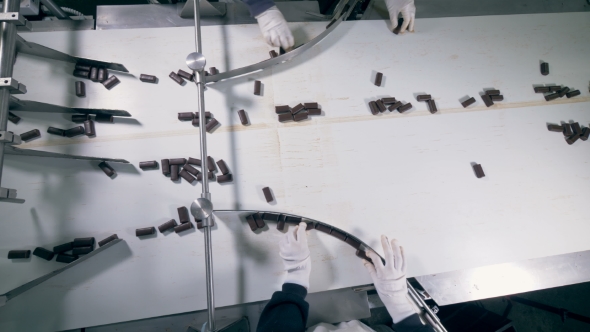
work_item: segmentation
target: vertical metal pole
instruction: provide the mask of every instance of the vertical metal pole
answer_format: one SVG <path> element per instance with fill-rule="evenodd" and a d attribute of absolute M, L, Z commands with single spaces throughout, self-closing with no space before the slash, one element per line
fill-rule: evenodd
<path fill-rule="evenodd" d="M 200 145 L 201 153 L 202 187 L 202 192 L 201 197 L 211 200 L 211 196 L 209 192 L 208 181 L 208 172 L 206 134 L 206 123 L 204 93 L 205 85 L 204 70 L 194 72 L 195 77 L 194 80 L 199 90 L 198 110 L 199 116 Z M 214 289 L 213 270 L 212 247 L 211 230 L 212 216 L 209 216 L 204 223 L 204 239 L 205 253 L 206 275 L 208 314 L 208 320 L 207 329 L 210 331 L 216 331 L 215 316 L 215 308 Z M 198 0 L 194 0 L 195 36 L 195 42 L 196 52 L 202 53 L 201 35 L 200 8 Z"/>
<path fill-rule="evenodd" d="M 16 46 L 16 26 L 12 23 L 2 22 L 4 23 L 0 23 L 0 78 L 8 78 L 12 77 Z M 0 88 L 0 131 L 5 131 L 7 127 L 10 94 L 8 88 Z M 20 7 L 20 0 L 4 0 L 3 3 L 2 13 L 14 12 L 18 12 Z M 0 184 L 1 186 L 2 173 L 4 158 L 4 147 L 5 143 L 0 143 Z"/>

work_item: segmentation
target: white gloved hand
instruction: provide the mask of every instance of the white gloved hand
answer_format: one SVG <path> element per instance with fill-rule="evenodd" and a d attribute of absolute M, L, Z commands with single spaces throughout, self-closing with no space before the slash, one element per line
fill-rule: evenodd
<path fill-rule="evenodd" d="M 371 259 L 373 263 L 364 260 L 364 264 L 372 278 L 374 284 L 379 296 L 393 320 L 394 324 L 396 324 L 415 313 L 414 308 L 408 298 L 408 292 L 406 280 L 406 266 L 403 248 L 399 245 L 395 239 L 390 242 L 386 236 L 382 234 L 381 239 L 383 248 L 385 261 L 385 266 L 377 254 L 371 251 L 367 251 L 367 256 Z"/>
<path fill-rule="evenodd" d="M 279 243 L 280 252 L 279 253 L 281 258 L 283 258 L 284 267 L 287 272 L 285 283 L 291 283 L 298 284 L 308 289 L 309 287 L 309 280 L 311 269 L 311 264 L 310 253 L 307 242 L 306 228 L 308 224 L 301 222 L 292 232 L 288 232 Z"/>
<path fill-rule="evenodd" d="M 294 39 L 292 34 L 283 15 L 277 7 L 274 6 L 255 17 L 257 20 L 261 31 L 266 41 L 270 46 L 277 47 L 282 47 L 284 50 L 288 50 L 294 46 Z"/>
<path fill-rule="evenodd" d="M 410 32 L 414 32 L 414 27 L 416 8 L 413 0 L 385 0 L 387 9 L 388 9 L 392 26 L 391 28 L 392 32 L 398 25 L 398 17 L 401 11 L 404 21 L 398 33 L 404 33 L 407 28 Z"/>

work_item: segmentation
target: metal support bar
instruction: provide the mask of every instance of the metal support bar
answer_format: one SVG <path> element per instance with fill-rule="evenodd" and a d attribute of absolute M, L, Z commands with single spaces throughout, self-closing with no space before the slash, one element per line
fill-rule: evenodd
<path fill-rule="evenodd" d="M 3 152 L 8 155 L 17 155 L 24 156 L 41 157 L 58 158 L 65 159 L 82 160 L 97 161 L 101 162 L 103 161 L 121 163 L 129 163 L 126 159 L 114 159 L 110 158 L 94 157 L 75 155 L 58 153 L 52 152 L 42 151 L 30 149 L 23 149 L 14 147 L 10 145 L 5 145 Z"/>
<path fill-rule="evenodd" d="M 53 2 L 53 0 L 40 0 L 41 3 L 48 8 L 48 9 L 53 15 L 59 19 L 67 20 L 71 20 L 71 19 L 68 14 L 63 11 L 58 5 Z"/>
<path fill-rule="evenodd" d="M 20 100 L 15 97 L 11 96 L 9 103 L 9 110 L 14 111 L 36 112 L 47 113 L 61 113 L 80 114 L 109 115 L 123 117 L 130 117 L 131 115 L 129 112 L 121 110 L 99 109 L 73 108 L 62 106 L 33 101 Z"/>
<path fill-rule="evenodd" d="M 0 89 L 5 88 L 3 89 L 8 89 L 10 94 L 25 94 L 27 91 L 26 86 L 20 83 L 15 79 L 11 78 L 0 78 Z"/>
<path fill-rule="evenodd" d="M 22 141 L 19 135 L 16 135 L 11 132 L 7 131 L 0 131 L 0 143 L 3 143 L 13 145 L 18 145 L 22 143 Z"/>
<path fill-rule="evenodd" d="M 17 26 L 23 26 L 29 30 L 31 30 L 31 23 L 22 15 L 18 12 L 10 12 L 6 13 L 0 13 L 0 22 L 11 22 L 15 24 Z"/>

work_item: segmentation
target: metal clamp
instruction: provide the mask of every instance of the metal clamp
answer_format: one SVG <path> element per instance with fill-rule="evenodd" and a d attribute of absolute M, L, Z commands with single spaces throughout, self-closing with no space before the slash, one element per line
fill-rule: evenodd
<path fill-rule="evenodd" d="M 32 27 L 31 23 L 22 15 L 18 12 L 10 12 L 6 13 L 0 13 L 0 22 L 14 23 L 17 26 L 23 26 L 28 30 L 30 31 Z"/>
<path fill-rule="evenodd" d="M 11 94 L 24 94 L 28 91 L 27 90 L 25 85 L 20 83 L 15 79 L 11 78 L 0 78 L 0 88 L 7 88 Z"/>
<path fill-rule="evenodd" d="M 16 135 L 11 132 L 7 131 L 0 131 L 0 143 L 5 143 L 13 145 L 17 145 L 22 143 L 21 137 L 18 135 Z"/>
<path fill-rule="evenodd" d="M 17 193 L 16 189 L 12 189 L 4 188 L 0 187 L 0 198 L 14 199 L 17 197 Z"/>

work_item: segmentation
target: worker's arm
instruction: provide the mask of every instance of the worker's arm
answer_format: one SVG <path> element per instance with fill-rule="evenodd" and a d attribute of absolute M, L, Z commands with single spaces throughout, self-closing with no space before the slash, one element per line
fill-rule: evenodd
<path fill-rule="evenodd" d="M 280 242 L 279 247 L 279 253 L 283 261 L 284 268 L 287 273 L 285 278 L 285 282 L 282 287 L 282 291 L 275 292 L 271 299 L 262 312 L 258 325 L 257 332 L 275 331 L 294 332 L 299 332 L 304 331 L 307 321 L 309 306 L 305 299 L 309 285 L 309 278 L 311 270 L 311 264 L 310 253 L 307 242 L 306 228 L 306 224 L 302 222 L 292 231 L 287 233 Z"/>
<path fill-rule="evenodd" d="M 281 47 L 285 50 L 288 50 L 294 46 L 294 39 L 292 34 L 283 15 L 275 5 L 274 0 L 243 0 L 248 7 L 251 15 L 257 19 L 261 31 L 265 40 L 270 46 Z"/>
<path fill-rule="evenodd" d="M 414 27 L 416 8 L 413 0 L 385 0 L 388 11 L 390 16 L 391 26 L 392 32 L 398 25 L 398 17 L 401 12 L 404 21 L 399 31 L 402 34 L 407 30 L 414 33 Z"/>

